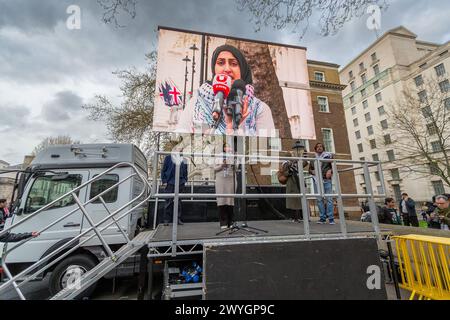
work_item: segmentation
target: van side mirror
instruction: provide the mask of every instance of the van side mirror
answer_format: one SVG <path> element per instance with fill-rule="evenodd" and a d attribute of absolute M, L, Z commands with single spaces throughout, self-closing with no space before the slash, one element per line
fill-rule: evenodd
<path fill-rule="evenodd" d="M 22 215 L 24 210 L 22 209 L 24 208 L 19 208 L 18 211 L 17 209 L 15 214 L 18 216 L 21 216 Z"/>

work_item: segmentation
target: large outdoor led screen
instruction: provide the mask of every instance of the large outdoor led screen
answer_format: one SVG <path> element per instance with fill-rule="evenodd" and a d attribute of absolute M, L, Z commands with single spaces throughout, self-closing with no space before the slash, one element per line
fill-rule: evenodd
<path fill-rule="evenodd" d="M 157 70 L 157 76 L 153 130 L 161 132 L 190 133 L 290 138 L 299 139 L 316 139 L 309 87 L 309 81 L 305 48 L 239 39 L 234 38 L 159 27 Z"/>

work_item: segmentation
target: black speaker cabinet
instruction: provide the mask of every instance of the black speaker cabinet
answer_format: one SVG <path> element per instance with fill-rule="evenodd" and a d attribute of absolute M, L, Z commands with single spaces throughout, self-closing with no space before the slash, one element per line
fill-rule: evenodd
<path fill-rule="evenodd" d="M 224 245 L 213 245 L 205 247 L 204 265 L 205 299 L 210 300 L 224 299 L 228 300 L 255 299 L 288 299 L 356 299 L 360 300 L 387 299 L 383 269 L 379 258 L 376 240 L 368 238 L 355 239 L 320 240 L 289 242 L 255 243 Z"/>

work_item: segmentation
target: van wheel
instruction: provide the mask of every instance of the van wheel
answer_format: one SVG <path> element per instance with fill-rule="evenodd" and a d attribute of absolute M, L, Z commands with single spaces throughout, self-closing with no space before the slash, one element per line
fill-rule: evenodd
<path fill-rule="evenodd" d="M 89 256 L 84 254 L 80 254 L 71 256 L 61 262 L 57 265 L 53 271 L 50 276 L 49 282 L 50 292 L 52 296 L 53 296 L 63 289 L 70 285 L 74 286 L 78 275 L 82 275 L 93 268 L 97 264 L 95 260 Z M 80 294 L 76 299 L 80 299 L 88 297 L 92 294 L 95 289 L 96 285 L 94 284 Z"/>

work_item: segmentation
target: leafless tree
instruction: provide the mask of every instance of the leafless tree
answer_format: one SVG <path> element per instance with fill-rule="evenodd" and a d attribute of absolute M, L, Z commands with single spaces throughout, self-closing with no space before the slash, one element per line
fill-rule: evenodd
<path fill-rule="evenodd" d="M 136 8 L 137 0 L 97 0 L 98 3 L 104 11 L 102 19 L 106 24 L 113 23 L 117 27 L 123 27 L 118 20 L 118 16 L 122 13 L 127 13 L 130 17 L 134 19 L 136 15 Z"/>
<path fill-rule="evenodd" d="M 448 93 L 450 89 L 448 85 L 440 79 L 432 78 L 424 79 L 424 83 L 418 90 L 410 88 L 405 90 L 402 98 L 390 104 L 387 112 L 390 127 L 387 131 L 391 137 L 396 156 L 394 164 L 407 169 L 411 173 L 415 173 L 427 177 L 440 177 L 446 185 L 450 187 L 450 97 Z"/>
<path fill-rule="evenodd" d="M 70 136 L 64 135 L 62 136 L 52 137 L 48 137 L 44 139 L 36 146 L 32 152 L 32 155 L 36 156 L 38 153 L 46 148 L 51 145 L 72 144 L 80 144 L 80 141 L 77 140 L 73 140 Z"/>
<path fill-rule="evenodd" d="M 248 10 L 252 15 L 256 30 L 260 30 L 261 26 L 270 26 L 279 30 L 291 26 L 295 31 L 302 26 L 301 38 L 303 37 L 309 26 L 310 18 L 316 14 L 320 16 L 319 20 L 320 34 L 324 36 L 333 35 L 347 22 L 356 17 L 360 17 L 364 14 L 367 7 L 372 4 L 376 4 L 382 9 L 387 8 L 387 0 L 235 0 L 239 5 L 239 10 Z"/>
<path fill-rule="evenodd" d="M 151 131 L 153 120 L 153 113 L 156 76 L 156 51 L 145 55 L 149 65 L 146 70 L 140 71 L 135 68 L 130 68 L 126 70 L 117 71 L 113 73 L 123 82 L 120 88 L 122 100 L 121 104 L 117 106 L 112 103 L 108 97 L 100 95 L 96 95 L 94 103 L 83 105 L 83 108 L 90 113 L 89 119 L 96 121 L 105 121 L 109 132 L 114 141 L 121 142 L 133 143 L 140 147 L 149 157 L 152 153 L 159 145 L 162 146 L 167 142 L 168 136 Z"/>
<path fill-rule="evenodd" d="M 301 37 L 303 37 L 308 29 L 310 20 L 315 14 L 319 15 L 320 34 L 324 36 L 333 35 L 347 22 L 356 17 L 360 17 L 364 14 L 367 7 L 372 4 L 378 5 L 382 9 L 387 9 L 389 0 L 234 0 L 237 5 L 237 9 L 241 11 L 246 10 L 251 14 L 251 19 L 255 24 L 255 30 L 259 31 L 262 26 L 270 26 L 279 30 L 292 26 L 295 31 L 302 25 Z M 106 23 L 113 23 L 119 27 L 118 16 L 122 13 L 126 13 L 133 19 L 136 15 L 136 8 L 137 0 L 97 0 L 104 10 L 103 21 Z"/>

